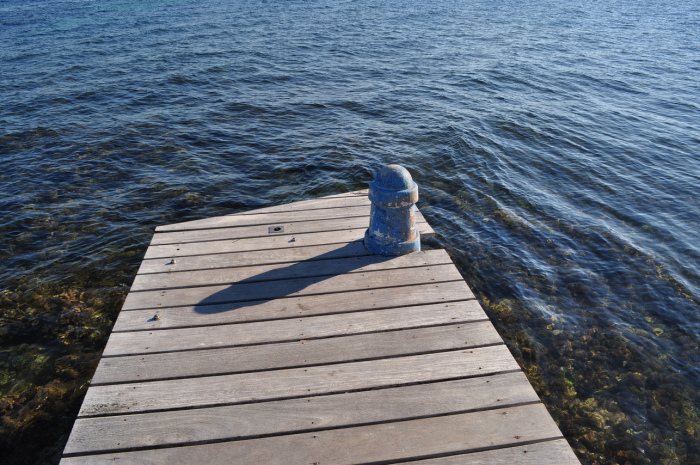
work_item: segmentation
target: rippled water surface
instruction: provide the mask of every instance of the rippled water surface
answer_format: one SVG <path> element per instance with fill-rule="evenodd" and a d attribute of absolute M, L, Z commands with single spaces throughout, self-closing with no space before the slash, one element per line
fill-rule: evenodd
<path fill-rule="evenodd" d="M 0 356 L 1 455 L 4 463 L 56 463 L 101 351 L 156 225 L 205 217 L 365 188 L 381 164 L 398 161 L 410 170 L 421 189 L 421 209 L 439 235 L 425 245 L 445 248 L 454 259 L 584 464 L 700 464 L 700 5 L 692 1 L 402 1 L 220 1 L 2 0 L 0 6 Z"/>

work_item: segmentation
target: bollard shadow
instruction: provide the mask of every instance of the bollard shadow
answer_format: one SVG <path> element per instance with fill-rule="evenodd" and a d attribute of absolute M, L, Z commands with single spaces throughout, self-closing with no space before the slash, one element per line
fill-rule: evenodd
<path fill-rule="evenodd" d="M 262 303 L 289 296 L 320 282 L 352 271 L 370 264 L 381 263 L 395 258 L 376 255 L 357 255 L 358 248 L 364 249 L 361 239 L 329 252 L 295 263 L 261 273 L 233 283 L 226 288 L 207 297 L 195 305 L 194 312 L 201 314 L 215 314 L 233 311 L 241 308 L 258 305 Z"/>

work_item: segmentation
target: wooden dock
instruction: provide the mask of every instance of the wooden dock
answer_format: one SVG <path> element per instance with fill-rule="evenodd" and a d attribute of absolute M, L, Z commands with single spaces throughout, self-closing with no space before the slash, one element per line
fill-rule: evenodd
<path fill-rule="evenodd" d="M 511 464 L 564 465 L 580 463 L 444 250 L 428 250 L 390 259 L 369 254 L 362 244 L 370 209 L 366 190 L 237 214 L 158 227 L 106 347 L 63 454 L 62 465 L 104 463 L 201 464 L 371 464 L 410 463 L 420 465 Z M 434 232 L 419 213 L 417 226 L 424 238 Z"/>

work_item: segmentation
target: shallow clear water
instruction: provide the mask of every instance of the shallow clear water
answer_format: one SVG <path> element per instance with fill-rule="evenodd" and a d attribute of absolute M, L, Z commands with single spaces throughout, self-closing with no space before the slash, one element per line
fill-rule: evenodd
<path fill-rule="evenodd" d="M 700 74 L 700 5 L 685 1 L 439 1 L 433 2 L 325 1 L 287 2 L 8 0 L 0 2 L 0 384 L 2 415 L 0 449 L 10 463 L 56 463 L 111 327 L 156 225 L 222 214 L 364 188 L 382 163 L 401 162 L 421 187 L 421 209 L 439 235 L 426 246 L 445 247 L 456 262 L 580 458 L 586 464 L 688 464 L 700 462 Z"/>

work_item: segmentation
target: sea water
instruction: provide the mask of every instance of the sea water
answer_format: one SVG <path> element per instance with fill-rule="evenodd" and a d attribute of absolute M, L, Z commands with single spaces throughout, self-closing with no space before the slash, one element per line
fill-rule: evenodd
<path fill-rule="evenodd" d="M 0 4 L 0 392 L 2 463 L 56 463 L 110 330 L 156 226 L 366 188 L 381 165 L 394 162 L 407 167 L 420 187 L 420 208 L 438 234 L 423 246 L 446 248 L 584 464 L 689 464 L 700 462 L 700 3 L 685 0 L 383 1 L 2 0 Z"/>

